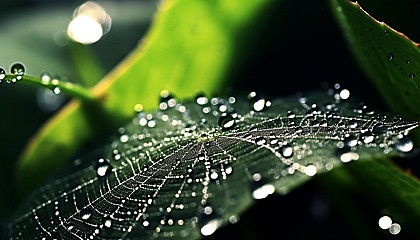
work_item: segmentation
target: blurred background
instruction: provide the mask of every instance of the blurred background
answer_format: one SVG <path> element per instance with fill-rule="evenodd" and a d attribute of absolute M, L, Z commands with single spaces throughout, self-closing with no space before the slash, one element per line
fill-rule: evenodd
<path fill-rule="evenodd" d="M 147 30 L 160 1 L 153 0 L 125 1 L 98 1 L 92 2 L 61 0 L 20 0 L 16 1 L 1 1 L 0 28 L 0 66 L 7 71 L 13 63 L 20 62 L 25 65 L 27 74 L 38 76 L 46 71 L 62 79 L 92 86 L 126 56 L 138 43 Z M 238 57 L 238 66 L 231 76 L 230 88 L 222 91 L 227 93 L 233 90 L 245 94 L 254 90 L 272 98 L 320 88 L 321 84 L 333 85 L 337 83 L 376 108 L 387 110 L 378 94 L 357 67 L 329 10 L 328 1 L 301 0 L 280 2 L 266 15 L 261 23 L 261 32 L 256 36 L 251 31 L 243 40 L 254 39 L 253 47 Z M 340 212 L 335 210 L 332 198 L 323 192 L 318 183 L 324 181 L 325 176 L 319 176 L 316 180 L 304 185 L 286 196 L 272 196 L 257 204 L 243 215 L 238 223 L 219 230 L 209 238 L 218 239 L 304 239 L 320 237 L 324 239 L 360 239 L 364 238 Z M 17 158 L 27 142 L 40 126 L 69 99 L 61 95 L 55 95 L 51 91 L 18 84 L 7 85 L 3 82 L 0 86 L 0 197 L 0 220 L 5 223 L 18 202 L 15 194 L 13 174 Z M 396 3 L 390 0 L 360 0 L 360 5 L 377 19 L 406 34 L 414 41 L 420 41 L 420 31 L 418 27 L 420 3 L 414 0 L 408 0 Z M 381 214 L 362 196 L 354 195 L 351 201 L 365 212 L 366 222 L 371 223 L 372 232 L 369 236 L 376 239 L 407 238 L 403 231 L 396 237 L 378 227 L 377 223 Z M 397 162 L 404 168 L 410 168 L 416 174 L 416 166 L 409 158 Z M 88 27 L 88 36 L 77 31 Z M 87 14 L 94 17 L 86 19 Z"/>

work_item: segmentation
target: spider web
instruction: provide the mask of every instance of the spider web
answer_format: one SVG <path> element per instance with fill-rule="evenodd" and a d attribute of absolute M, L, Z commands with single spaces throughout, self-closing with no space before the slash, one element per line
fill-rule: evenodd
<path fill-rule="evenodd" d="M 419 125 L 415 122 L 406 122 L 397 117 L 374 113 L 363 105 L 343 100 L 330 89 L 329 93 L 311 93 L 306 96 L 292 97 L 270 101 L 253 95 L 250 102 L 231 97 L 227 99 L 198 97 L 194 102 L 177 103 L 175 99 L 168 97 L 160 104 L 161 110 L 151 114 L 139 112 L 131 123 L 122 128 L 101 147 L 77 159 L 65 170 L 34 193 L 8 226 L 9 239 L 92 239 L 193 238 L 211 234 L 218 228 L 227 223 L 236 223 L 238 215 L 256 199 L 264 198 L 274 192 L 284 194 L 316 174 L 328 171 L 346 162 L 394 152 L 394 148 L 407 143 L 405 133 Z"/>

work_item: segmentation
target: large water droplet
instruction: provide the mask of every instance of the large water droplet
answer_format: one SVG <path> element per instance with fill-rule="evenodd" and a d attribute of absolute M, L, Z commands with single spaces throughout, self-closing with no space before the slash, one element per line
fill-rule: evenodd
<path fill-rule="evenodd" d="M 287 144 L 285 145 L 283 145 L 280 149 L 280 153 L 284 158 L 288 158 L 292 156 L 293 154 L 293 147 L 291 145 Z"/>
<path fill-rule="evenodd" d="M 215 219 L 208 222 L 202 227 L 201 227 L 200 231 L 203 236 L 208 236 L 212 234 L 220 227 L 221 223 L 218 219 Z"/>
<path fill-rule="evenodd" d="M 412 140 L 409 137 L 405 136 L 404 137 L 398 140 L 397 141 L 395 144 L 395 148 L 396 150 L 404 153 L 409 152 L 413 149 L 414 145 Z"/>
<path fill-rule="evenodd" d="M 367 131 L 367 132 L 361 134 L 360 137 L 360 139 L 364 142 L 362 143 L 368 144 L 373 142 L 374 141 L 374 137 L 371 132 Z"/>
<path fill-rule="evenodd" d="M 350 96 L 350 91 L 346 89 L 342 89 L 344 90 L 341 90 L 339 94 L 340 98 L 340 99 L 345 100 L 349 98 Z"/>
<path fill-rule="evenodd" d="M 388 216 L 383 216 L 379 219 L 378 223 L 379 227 L 384 230 L 389 228 L 392 224 L 392 219 Z"/>
<path fill-rule="evenodd" d="M 305 167 L 304 172 L 307 176 L 315 176 L 317 172 L 317 169 L 315 165 L 309 165 Z"/>
<path fill-rule="evenodd" d="M 110 168 L 110 167 L 109 163 L 102 158 L 100 159 L 99 160 L 96 168 L 97 170 L 97 175 L 101 177 L 106 175 Z"/>
<path fill-rule="evenodd" d="M 265 108 L 266 104 L 266 100 L 262 98 L 262 99 L 257 100 L 254 104 L 253 102 L 253 109 L 258 112 L 263 110 Z"/>
<path fill-rule="evenodd" d="M 229 130 L 235 127 L 236 124 L 234 119 L 232 115 L 231 114 L 223 113 L 221 117 L 219 119 L 218 123 L 220 127 L 221 127 L 223 131 L 228 130 Z"/>
<path fill-rule="evenodd" d="M 250 105 L 251 109 L 258 112 L 264 110 L 266 106 L 266 100 L 263 98 L 257 95 L 256 92 L 250 92 L 247 97 L 248 100 Z"/>
<path fill-rule="evenodd" d="M 20 75 L 18 76 L 24 75 L 25 71 L 25 70 L 24 66 L 20 63 L 16 63 L 11 66 L 11 73 L 13 74 Z"/>
<path fill-rule="evenodd" d="M 108 228 L 110 228 L 112 225 L 112 219 L 109 217 L 105 217 L 103 220 L 103 225 Z"/>
<path fill-rule="evenodd" d="M 388 60 L 392 60 L 394 57 L 392 53 L 390 51 L 387 55 Z"/>
<path fill-rule="evenodd" d="M 90 219 L 92 215 L 93 211 L 92 210 L 88 208 L 85 208 L 81 210 L 80 213 L 81 218 L 86 221 Z"/>

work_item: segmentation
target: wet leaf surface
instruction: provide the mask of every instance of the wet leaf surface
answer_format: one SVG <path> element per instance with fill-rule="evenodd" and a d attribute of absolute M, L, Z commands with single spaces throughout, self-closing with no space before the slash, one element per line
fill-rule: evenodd
<path fill-rule="evenodd" d="M 211 234 L 225 224 L 238 221 L 238 216 L 255 201 L 276 193 L 285 194 L 314 176 L 349 162 L 359 161 L 396 153 L 395 149 L 403 153 L 412 150 L 404 136 L 410 130 L 418 126 L 418 122 L 407 122 L 398 117 L 376 113 L 357 102 L 350 102 L 344 90 L 338 92 L 331 89 L 327 93 L 321 92 L 270 101 L 252 94 L 249 100 L 234 97 L 209 99 L 201 95 L 194 101 L 182 103 L 173 98 L 164 98 L 159 106 L 161 110 L 150 114 L 140 111 L 131 123 L 119 129 L 117 134 L 107 139 L 102 147 L 74 160 L 71 166 L 37 191 L 21 209 L 8 228 L 10 239 L 52 239 L 56 238 L 75 239 L 127 239 L 172 237 L 190 239 Z"/>
<path fill-rule="evenodd" d="M 407 36 L 393 29 L 384 23 L 376 20 L 366 12 L 362 8 L 359 4 L 344 0 L 331 0 L 332 11 L 335 15 L 349 45 L 360 67 L 375 85 L 385 101 L 394 112 L 402 116 L 414 119 L 419 119 L 420 113 L 418 106 L 420 99 L 420 73 L 419 69 L 420 57 L 418 44 L 409 39 Z"/>

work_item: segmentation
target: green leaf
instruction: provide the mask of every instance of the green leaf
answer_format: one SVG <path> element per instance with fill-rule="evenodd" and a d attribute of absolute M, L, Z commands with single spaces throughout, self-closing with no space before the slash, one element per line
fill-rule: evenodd
<path fill-rule="evenodd" d="M 416 119 L 420 119 L 420 108 L 418 108 L 420 101 L 420 54 L 418 44 L 413 42 L 405 35 L 396 31 L 384 23 L 376 20 L 363 10 L 358 3 L 353 3 L 347 0 L 331 0 L 332 9 L 350 47 L 360 67 L 374 84 L 390 108 L 396 113 L 409 118 Z"/>
<path fill-rule="evenodd" d="M 170 237 L 181 239 L 193 239 L 203 235 L 209 235 L 226 223 L 237 221 L 239 214 L 251 205 L 254 200 L 262 199 L 275 192 L 285 194 L 317 174 L 326 172 L 349 161 L 360 161 L 393 153 L 394 145 L 397 149 L 405 143 L 403 134 L 418 126 L 418 122 L 406 122 L 388 115 L 360 114 L 352 110 L 360 105 L 323 93 L 311 93 L 298 98 L 294 97 L 270 101 L 257 96 L 251 97 L 250 102 L 231 97 L 227 99 L 199 97 L 193 102 L 180 103 L 171 97 L 159 104 L 162 110 L 149 114 L 141 111 L 128 125 L 118 129 L 119 134 L 107 140 L 103 146 L 92 152 L 75 160 L 71 166 L 37 191 L 22 208 L 8 227 L 8 237 L 34 238 L 39 237 L 90 239 L 94 238 L 115 239 L 144 239 Z"/>
<path fill-rule="evenodd" d="M 100 100 L 96 103 L 90 104 L 83 104 L 74 100 L 59 113 L 36 134 L 24 152 L 19 165 L 18 174 L 18 183 L 20 192 L 27 192 L 42 181 L 51 171 L 64 162 L 84 144 L 98 135 L 131 119 L 135 115 L 134 106 L 139 103 L 147 110 L 157 108 L 159 92 L 164 89 L 174 92 L 180 98 L 191 97 L 198 92 L 213 94 L 224 86 L 236 64 L 237 58 L 253 41 L 242 38 L 250 34 L 258 32 L 257 21 L 276 2 L 267 0 L 241 1 L 208 1 L 200 0 L 174 1 L 163 1 L 161 5 L 149 32 L 140 45 L 93 89 L 93 93 Z"/>
<path fill-rule="evenodd" d="M 390 108 L 396 113 L 409 118 L 419 119 L 420 113 L 418 106 L 420 99 L 420 69 L 418 64 L 420 61 L 419 46 L 403 34 L 396 31 L 387 25 L 374 19 L 357 4 L 344 0 L 332 0 L 331 5 L 338 22 L 360 67 L 374 84 Z M 414 235 L 418 235 L 417 228 L 414 223 L 420 220 L 418 193 L 420 183 L 416 177 L 408 175 L 386 158 L 378 158 L 373 161 L 361 163 L 345 169 L 359 185 L 364 187 L 360 189 L 367 198 L 372 201 L 372 205 L 376 207 L 378 212 L 384 209 L 398 222 Z M 420 140 L 417 130 L 416 143 Z"/>

